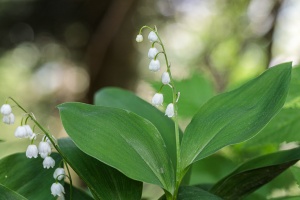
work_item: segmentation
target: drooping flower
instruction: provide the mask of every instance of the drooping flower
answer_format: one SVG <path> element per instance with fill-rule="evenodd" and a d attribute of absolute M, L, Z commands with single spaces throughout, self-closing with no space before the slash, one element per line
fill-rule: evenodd
<path fill-rule="evenodd" d="M 24 127 L 26 131 L 26 137 L 30 137 L 29 138 L 32 136 L 33 132 L 29 125 L 24 125 Z"/>
<path fill-rule="evenodd" d="M 171 103 L 169 104 L 168 105 L 166 109 L 165 114 L 166 115 L 170 118 L 174 116 L 174 107 L 173 103 Z"/>
<path fill-rule="evenodd" d="M 158 40 L 158 38 L 155 32 L 151 31 L 148 36 L 148 38 L 150 42 L 154 42 Z"/>
<path fill-rule="evenodd" d="M 12 113 L 8 114 L 10 115 L 4 115 L 3 118 L 3 122 L 6 124 L 10 124 L 8 125 L 14 124 L 15 118 L 14 114 Z"/>
<path fill-rule="evenodd" d="M 21 138 L 25 138 L 26 136 L 26 132 L 27 132 L 25 127 L 23 126 L 18 126 L 14 134 L 16 136 L 14 137 Z"/>
<path fill-rule="evenodd" d="M 43 142 L 43 141 L 39 143 L 39 148 L 38 146 L 39 153 L 42 158 L 46 158 L 47 156 L 51 154 L 51 148 L 49 143 L 47 142 Z"/>
<path fill-rule="evenodd" d="M 164 72 L 162 75 L 162 83 L 165 85 L 170 83 L 170 77 L 168 72 Z"/>
<path fill-rule="evenodd" d="M 158 50 L 154 47 L 153 47 L 149 49 L 148 54 L 148 58 L 150 59 L 154 59 L 154 58 L 158 52 Z"/>
<path fill-rule="evenodd" d="M 12 109 L 10 105 L 8 104 L 4 104 L 2 105 L 0 110 L 2 115 L 9 115 L 12 111 Z"/>
<path fill-rule="evenodd" d="M 155 72 L 159 71 L 160 69 L 160 64 L 159 60 L 154 60 L 153 58 L 150 62 L 149 66 L 149 70 Z"/>
<path fill-rule="evenodd" d="M 56 170 L 55 170 L 53 175 L 54 179 L 61 180 L 65 177 L 65 172 L 64 168 L 56 168 Z"/>
<path fill-rule="evenodd" d="M 31 157 L 37 158 L 38 156 L 38 149 L 36 145 L 29 145 L 26 151 L 26 156 L 29 158 L 33 158 Z"/>
<path fill-rule="evenodd" d="M 136 37 L 136 41 L 138 42 L 142 42 L 143 40 L 143 36 L 140 34 L 139 33 Z"/>
<path fill-rule="evenodd" d="M 49 169 L 51 167 L 52 169 L 55 165 L 55 161 L 52 157 L 48 156 L 46 156 L 43 162 L 43 167 Z"/>
<path fill-rule="evenodd" d="M 53 183 L 51 186 L 51 193 L 54 197 L 56 196 L 60 196 L 64 194 L 65 192 L 64 187 L 59 183 Z"/>
<path fill-rule="evenodd" d="M 152 105 L 156 106 L 161 105 L 162 105 L 163 101 L 163 94 L 159 93 L 157 93 L 153 96 L 152 101 Z"/>

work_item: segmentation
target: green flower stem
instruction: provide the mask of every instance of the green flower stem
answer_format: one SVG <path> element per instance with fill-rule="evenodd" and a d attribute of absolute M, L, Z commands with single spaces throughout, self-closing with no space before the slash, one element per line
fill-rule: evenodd
<path fill-rule="evenodd" d="M 44 129 L 44 127 L 39 124 L 33 115 L 34 114 L 29 113 L 15 100 L 11 97 L 9 97 L 19 108 L 27 114 L 28 114 L 28 116 L 40 129 L 49 139 L 53 146 L 66 162 L 67 158 L 63 156 L 59 147 L 53 139 L 50 133 Z M 72 192 L 73 194 L 72 187 L 72 180 L 69 169 L 67 163 L 66 166 L 69 175 L 70 185 L 70 199 L 72 200 Z"/>

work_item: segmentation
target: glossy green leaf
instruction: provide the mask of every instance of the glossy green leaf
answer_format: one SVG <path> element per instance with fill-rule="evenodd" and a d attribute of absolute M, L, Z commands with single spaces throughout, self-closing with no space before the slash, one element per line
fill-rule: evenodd
<path fill-rule="evenodd" d="M 239 167 L 233 172 L 214 185 L 210 191 L 215 194 L 225 199 L 240 199 L 245 196 L 251 193 L 260 187 L 264 185 L 269 182 L 291 166 L 295 164 L 300 158 L 300 148 L 297 148 L 289 150 L 274 153 L 255 158 L 251 160 L 246 162 Z"/>
<path fill-rule="evenodd" d="M 28 199 L 15 192 L 11 190 L 0 184 L 0 199 L 3 200 L 26 200 Z"/>
<path fill-rule="evenodd" d="M 73 190 L 72 192 L 72 200 L 93 200 L 94 198 L 90 196 L 90 195 L 83 191 L 77 188 L 73 187 L 72 190 Z M 70 196 L 70 186 L 69 184 L 65 182 L 64 184 L 65 192 L 66 194 L 64 196 L 66 200 L 67 200 L 71 199 Z"/>
<path fill-rule="evenodd" d="M 187 127 L 181 143 L 181 152 L 182 170 L 191 164 L 212 154 L 223 147 L 232 144 L 238 143 L 246 140 L 252 137 L 260 131 L 282 107 L 285 101 L 290 79 L 291 69 L 291 63 L 285 63 L 268 70 L 258 77 L 250 81 L 239 88 L 230 92 L 221 94 L 211 99 L 205 104 L 201 108 Z"/>
<path fill-rule="evenodd" d="M 5 157 L 0 160 L 0 183 L 11 190 L 12 190 L 29 199 L 36 199 L 51 200 L 55 199 L 51 194 L 50 187 L 55 181 L 53 175 L 55 168 L 45 169 L 43 167 L 43 159 L 39 157 L 35 159 L 28 159 L 25 155 L 25 153 L 18 153 Z M 61 160 L 61 158 L 58 154 L 54 153 L 50 155 L 55 159 L 56 163 L 55 167 L 57 167 Z"/>
<path fill-rule="evenodd" d="M 153 124 L 147 120 L 129 111 L 116 108 L 89 105 L 80 103 L 65 103 L 58 106 L 60 113 L 62 122 L 65 129 L 76 145 L 80 149 L 85 153 L 112 167 L 116 168 L 127 176 L 133 179 L 158 185 L 164 188 L 171 193 L 174 191 L 174 172 L 170 158 L 167 153 L 165 144 L 160 134 Z"/>
<path fill-rule="evenodd" d="M 167 117 L 160 111 L 158 109 L 147 102 L 141 99 L 134 94 L 128 91 L 122 89 L 116 88 L 105 88 L 97 92 L 94 99 L 95 105 L 111 107 L 119 108 L 131 111 L 144 118 L 148 120 L 157 128 L 161 135 L 166 145 L 168 155 L 169 155 L 172 160 L 173 166 L 176 170 L 176 147 L 174 123 L 171 119 Z M 183 136 L 181 132 L 180 137 Z"/>
<path fill-rule="evenodd" d="M 291 171 L 299 187 L 300 185 L 300 168 L 299 167 L 293 166 L 292 168 L 291 166 Z"/>
<path fill-rule="evenodd" d="M 87 185 L 95 198 L 96 199 L 115 199 L 113 200 L 141 199 L 142 189 L 142 182 L 135 181 L 127 177 L 115 169 L 82 152 L 73 142 L 70 138 L 65 138 L 57 140 L 61 150 L 62 154 L 66 157 L 68 162 L 72 168 Z"/>

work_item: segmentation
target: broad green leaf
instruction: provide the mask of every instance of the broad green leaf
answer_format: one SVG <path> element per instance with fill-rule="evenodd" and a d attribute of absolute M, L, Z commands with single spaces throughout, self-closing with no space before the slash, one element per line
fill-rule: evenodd
<path fill-rule="evenodd" d="M 61 157 L 55 153 L 50 155 L 55 159 L 56 163 L 55 168 L 45 169 L 43 167 L 43 159 L 39 157 L 35 159 L 28 159 L 25 155 L 25 153 L 18 153 L 5 157 L 0 160 L 0 183 L 11 190 L 12 190 L 29 199 L 37 199 L 50 200 L 55 199 L 51 194 L 50 187 L 55 181 L 53 174 L 55 169 L 61 161 Z"/>
<path fill-rule="evenodd" d="M 233 91 L 221 94 L 211 99 L 205 104 L 201 108 L 192 120 L 186 129 L 181 144 L 181 163 L 182 169 L 184 169 L 193 163 L 210 155 L 225 146 L 241 142 L 246 140 L 252 137 L 260 131 L 282 107 L 284 103 L 288 89 L 290 79 L 291 67 L 291 63 L 285 63 L 272 68 L 268 70 L 258 77 L 250 81 L 239 88 Z"/>
<path fill-rule="evenodd" d="M 15 192 L 11 190 L 0 184 L 0 199 L 3 200 L 26 200 L 28 199 Z"/>
<path fill-rule="evenodd" d="M 299 187 L 300 187 L 300 168 L 298 167 L 295 166 L 291 167 L 291 170 L 294 177 Z"/>
<path fill-rule="evenodd" d="M 147 120 L 129 111 L 116 108 L 89 105 L 80 103 L 65 103 L 58 106 L 60 113 L 63 125 L 66 131 L 80 150 L 104 163 L 117 169 L 132 179 L 154 184 L 159 185 L 171 193 L 174 191 L 174 172 L 171 161 L 167 153 L 165 144 L 160 134 L 153 124 Z"/>
<path fill-rule="evenodd" d="M 68 162 L 72 168 L 87 185 L 90 189 L 95 199 L 112 199 L 117 200 L 140 199 L 142 191 L 142 182 L 135 181 L 127 177 L 115 169 L 82 152 L 74 143 L 70 138 L 65 138 L 57 140 L 61 150 L 62 154 L 66 157 Z"/>
<path fill-rule="evenodd" d="M 255 158 L 251 160 L 246 162 L 239 167 L 234 171 L 214 185 L 210 191 L 215 194 L 225 199 L 240 199 L 245 196 L 251 193 L 260 187 L 264 185 L 269 182 L 291 166 L 295 164 L 300 158 L 300 148 L 297 148 L 289 150 L 274 153 Z"/>
<path fill-rule="evenodd" d="M 95 198 L 93 198 L 85 192 L 77 188 L 73 187 L 72 190 L 73 190 L 72 193 L 72 200 L 92 200 Z M 71 199 L 70 196 L 70 186 L 69 184 L 65 182 L 64 184 L 65 192 L 66 193 L 64 197 L 66 197 L 63 199 L 69 200 L 67 199 Z"/>
<path fill-rule="evenodd" d="M 300 128 L 300 89 L 299 91 L 300 85 L 300 67 L 292 68 L 292 74 L 291 81 L 287 98 L 286 102 L 283 108 L 270 122 L 260 133 L 260 134 L 248 141 L 245 145 L 248 146 L 260 146 L 266 144 L 275 144 L 277 145 L 283 142 L 287 142 L 300 141 L 300 134 L 297 133 Z"/>
<path fill-rule="evenodd" d="M 177 200 L 214 200 L 221 200 L 223 199 L 219 197 L 198 187 L 188 186 L 183 186 L 179 188 L 179 190 Z M 159 199 L 161 200 L 166 200 L 165 196 L 164 196 Z"/>
<path fill-rule="evenodd" d="M 206 78 L 204 76 L 197 73 L 193 73 L 192 77 L 178 81 L 173 81 L 176 88 L 180 93 L 180 99 L 178 102 L 178 108 L 179 106 L 178 115 L 181 117 L 191 117 L 195 115 L 200 108 L 209 98 L 213 97 L 214 93 L 214 88 L 212 83 Z M 164 104 L 165 106 L 171 102 L 172 102 L 172 93 L 170 87 L 164 87 L 162 91 L 164 95 Z M 161 87 L 162 83 L 161 82 L 157 82 L 153 84 L 153 89 L 157 90 Z"/>
<path fill-rule="evenodd" d="M 116 88 L 104 88 L 97 92 L 94 99 L 95 105 L 112 107 L 119 108 L 131 111 L 144 118 L 148 120 L 157 128 L 161 135 L 166 145 L 168 155 L 171 157 L 174 169 L 176 169 L 176 147 L 174 123 L 171 119 L 167 117 L 160 111 L 158 109 L 147 102 L 141 99 L 134 94 L 128 91 L 122 89 Z M 180 137 L 183 135 L 180 133 Z"/>

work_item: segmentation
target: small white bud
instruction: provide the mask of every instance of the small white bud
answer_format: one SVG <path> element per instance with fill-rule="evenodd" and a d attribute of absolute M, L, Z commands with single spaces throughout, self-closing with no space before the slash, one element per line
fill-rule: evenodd
<path fill-rule="evenodd" d="M 8 104 L 3 104 L 1 107 L 1 114 L 4 115 L 9 115 L 12 111 L 11 106 Z"/>
<path fill-rule="evenodd" d="M 51 187 L 51 193 L 54 197 L 57 196 L 62 196 L 65 192 L 64 187 L 59 183 L 53 183 Z"/>
<path fill-rule="evenodd" d="M 162 75 L 162 83 L 165 85 L 170 83 L 170 77 L 168 72 L 164 72 Z"/>
<path fill-rule="evenodd" d="M 55 161 L 52 157 L 49 156 L 45 157 L 45 158 L 43 162 L 43 167 L 49 169 L 51 167 L 52 169 L 55 165 Z"/>
<path fill-rule="evenodd" d="M 15 137 L 20 138 L 26 138 L 26 132 L 27 132 L 25 127 L 24 126 L 21 126 L 17 127 L 17 128 L 14 134 L 15 134 Z"/>
<path fill-rule="evenodd" d="M 159 93 L 157 93 L 153 96 L 152 101 L 152 105 L 156 106 L 161 105 L 162 105 L 163 101 L 163 94 Z"/>
<path fill-rule="evenodd" d="M 152 59 L 149 65 L 149 70 L 155 72 L 159 71 L 160 69 L 160 64 L 159 60 L 156 60 Z"/>
<path fill-rule="evenodd" d="M 54 179 L 61 180 L 65 177 L 65 172 L 64 168 L 56 168 L 56 170 L 55 170 L 53 175 Z"/>
<path fill-rule="evenodd" d="M 26 151 L 26 157 L 31 158 L 33 157 L 36 158 L 38 157 L 38 149 L 36 145 L 29 145 Z"/>
<path fill-rule="evenodd" d="M 148 52 L 148 58 L 150 59 L 154 59 L 154 58 L 158 52 L 158 50 L 154 47 L 152 48 L 150 48 Z"/>
<path fill-rule="evenodd" d="M 47 142 L 43 142 L 43 141 L 39 143 L 39 148 L 38 146 L 39 153 L 42 158 L 44 158 L 51 154 L 51 148 L 49 143 Z"/>
<path fill-rule="evenodd" d="M 140 34 L 136 36 L 136 42 L 142 42 L 143 40 L 143 36 Z"/>
<path fill-rule="evenodd" d="M 174 116 L 174 107 L 173 103 L 171 103 L 169 104 L 168 105 L 166 109 L 165 114 L 166 115 L 170 118 Z"/>
<path fill-rule="evenodd" d="M 3 117 L 3 121 L 4 123 L 9 125 L 14 124 L 15 118 L 14 114 L 12 113 L 8 114 L 10 115 L 4 115 Z"/>
<path fill-rule="evenodd" d="M 150 42 L 154 42 L 158 40 L 158 38 L 155 32 L 151 31 L 148 36 L 148 38 Z"/>

